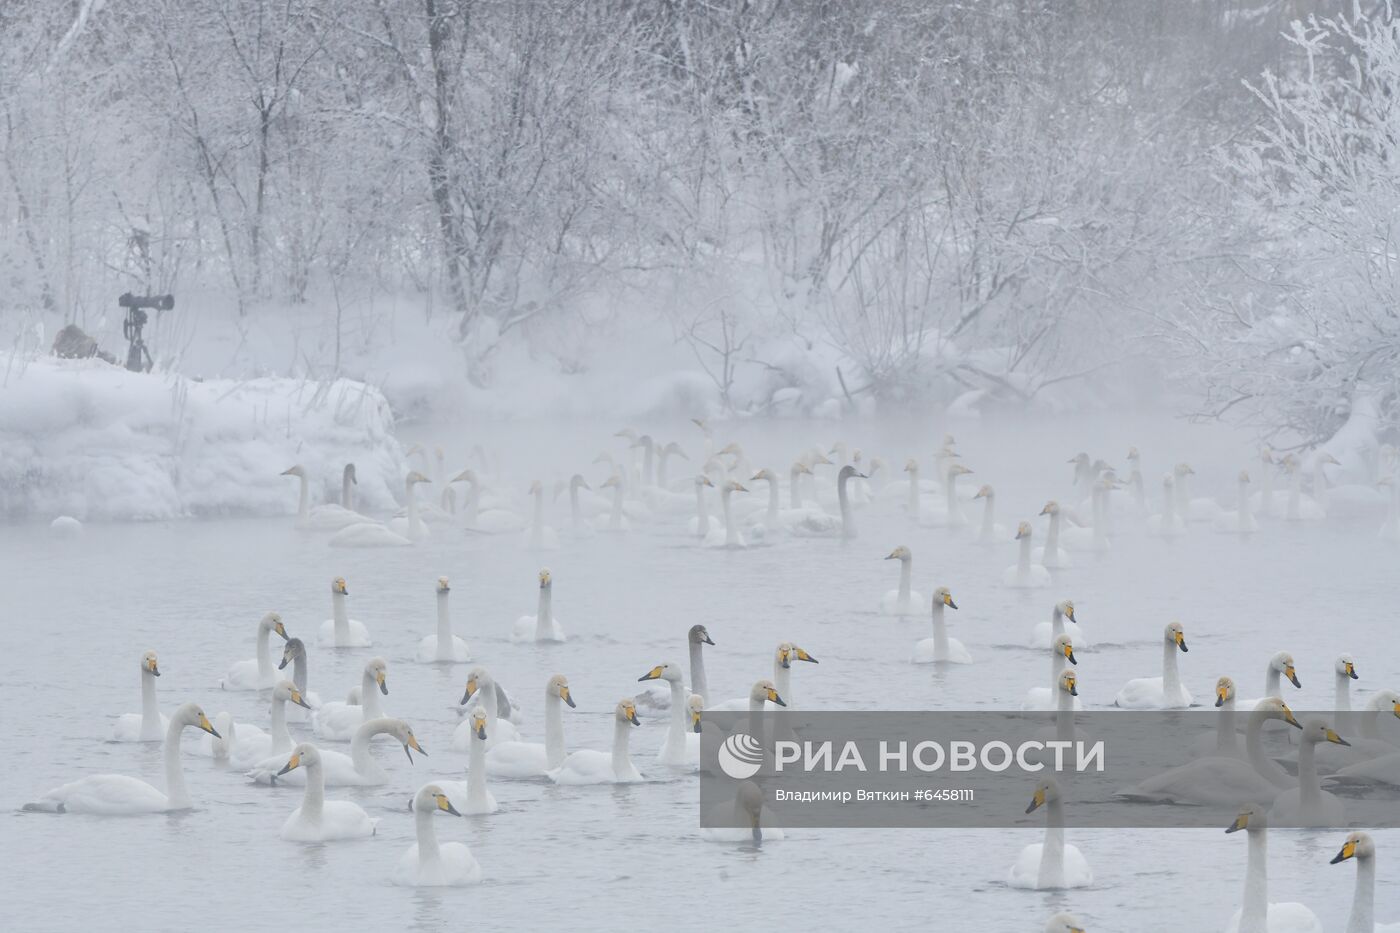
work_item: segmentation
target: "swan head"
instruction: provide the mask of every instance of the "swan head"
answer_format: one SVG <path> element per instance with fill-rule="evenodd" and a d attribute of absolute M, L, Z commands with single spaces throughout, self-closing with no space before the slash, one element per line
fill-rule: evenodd
<path fill-rule="evenodd" d="M 1058 680 L 1058 686 L 1061 691 L 1067 693 L 1072 696 L 1078 696 L 1077 685 L 1077 676 L 1071 670 L 1065 670 L 1061 674 Z"/>
<path fill-rule="evenodd" d="M 468 714 L 468 718 L 472 735 L 477 739 L 483 741 L 487 739 L 486 727 L 488 718 L 485 709 L 479 705 L 474 705 Z"/>
<path fill-rule="evenodd" d="M 194 726 L 208 733 L 216 738 L 223 738 L 211 723 L 200 706 L 193 702 L 187 702 L 179 707 L 171 717 L 171 721 L 178 723 L 182 726 Z"/>
<path fill-rule="evenodd" d="M 624 438 L 631 442 L 635 442 L 638 436 L 634 430 L 630 428 L 624 428 L 614 433 L 614 437 Z"/>
<path fill-rule="evenodd" d="M 466 705 L 477 692 L 483 689 L 495 685 L 492 677 L 486 669 L 478 666 L 469 671 L 462 700 L 458 705 Z"/>
<path fill-rule="evenodd" d="M 688 633 L 688 641 L 692 644 L 705 644 L 713 646 L 715 644 L 711 638 L 706 628 L 703 624 L 696 624 L 691 627 Z"/>
<path fill-rule="evenodd" d="M 907 546 L 903 545 L 898 545 L 883 559 L 888 560 L 893 559 L 903 561 L 911 560 L 912 556 L 911 552 Z"/>
<path fill-rule="evenodd" d="M 348 595 L 348 587 L 345 578 L 341 576 L 337 576 L 332 580 L 331 589 L 333 595 Z"/>
<path fill-rule="evenodd" d="M 366 676 L 371 677 L 380 689 L 381 694 L 388 695 L 387 684 L 387 662 L 382 658 L 377 657 L 369 660 L 365 665 L 364 672 Z"/>
<path fill-rule="evenodd" d="M 1297 688 L 1301 688 L 1301 684 L 1296 672 L 1293 656 L 1287 651 L 1276 653 L 1270 660 L 1270 668 L 1279 672 Z"/>
<path fill-rule="evenodd" d="M 1128 460 L 1135 463 L 1140 462 L 1141 457 L 1138 449 L 1134 446 L 1130 446 L 1127 451 L 1126 458 Z"/>
<path fill-rule="evenodd" d="M 1285 456 L 1281 462 L 1286 471 L 1290 473 L 1296 473 L 1300 465 L 1298 459 L 1291 453 Z"/>
<path fill-rule="evenodd" d="M 794 462 L 790 472 L 793 477 L 803 474 L 811 475 L 812 472 L 805 462 L 799 460 Z"/>
<path fill-rule="evenodd" d="M 1164 631 L 1164 637 L 1167 642 L 1175 645 L 1178 649 L 1184 653 L 1188 651 L 1188 649 L 1185 641 L 1184 630 L 1179 622 L 1173 621 L 1167 625 Z"/>
<path fill-rule="evenodd" d="M 157 655 L 153 650 L 146 650 L 142 656 L 141 667 L 143 675 L 160 676 Z"/>
<path fill-rule="evenodd" d="M 556 674 L 551 677 L 547 683 L 547 694 L 557 697 L 571 708 L 576 708 L 576 703 L 572 698 L 567 678 L 561 674 Z"/>
<path fill-rule="evenodd" d="M 774 684 L 771 680 L 764 679 L 756 682 L 750 692 L 750 700 L 760 702 L 771 702 L 779 706 L 786 707 L 786 703 L 779 695 Z"/>
<path fill-rule="evenodd" d="M 713 487 L 714 484 L 707 474 L 702 473 L 697 475 L 695 479 L 695 484 L 697 488 L 702 487 Z"/>
<path fill-rule="evenodd" d="M 631 448 L 654 448 L 654 439 L 648 434 L 643 434 L 636 438 L 629 446 Z"/>
<path fill-rule="evenodd" d="M 1195 471 L 1188 463 L 1182 462 L 1175 465 L 1173 472 L 1176 477 L 1180 478 L 1191 475 L 1194 475 Z"/>
<path fill-rule="evenodd" d="M 453 483 L 460 482 L 469 482 L 473 484 L 477 484 L 477 477 L 473 470 L 469 468 L 462 471 L 451 479 L 449 482 Z"/>
<path fill-rule="evenodd" d="M 450 590 L 449 579 L 444 576 L 437 578 L 436 585 L 436 592 L 440 594 L 445 594 L 451 591 Z"/>
<path fill-rule="evenodd" d="M 1259 701 L 1254 710 L 1252 715 L 1268 719 L 1279 719 L 1301 730 L 1302 726 L 1298 721 L 1289 707 L 1278 697 L 1268 697 Z"/>
<path fill-rule="evenodd" d="M 790 642 L 782 642 L 777 648 L 775 657 L 782 668 L 790 668 L 793 661 L 804 661 L 812 663 L 819 663 L 814 657 L 804 650 Z"/>
<path fill-rule="evenodd" d="M 291 680 L 283 679 L 274 686 L 272 695 L 274 701 L 291 702 L 306 709 L 311 709 L 304 696 Z"/>
<path fill-rule="evenodd" d="M 730 442 L 716 452 L 719 455 L 728 455 L 737 457 L 741 457 L 743 454 L 742 446 L 737 442 Z"/>
<path fill-rule="evenodd" d="M 984 484 L 979 488 L 974 496 L 974 499 L 989 498 L 994 498 L 994 491 L 992 486 L 988 484 Z"/>
<path fill-rule="evenodd" d="M 544 568 L 539 571 L 538 578 L 538 582 L 541 589 L 550 587 L 552 583 L 552 574 L 548 568 Z"/>
<path fill-rule="evenodd" d="M 1076 621 L 1075 612 L 1075 607 L 1072 600 L 1065 600 L 1056 605 L 1057 610 L 1071 621 Z"/>
<path fill-rule="evenodd" d="M 636 714 L 635 702 L 629 698 L 625 698 L 619 702 L 615 708 L 615 720 L 621 722 L 626 722 L 636 726 L 640 726 L 640 722 Z"/>
<path fill-rule="evenodd" d="M 1077 665 L 1077 661 L 1074 655 L 1072 641 L 1069 635 L 1065 634 L 1060 634 L 1053 639 L 1052 650 L 1056 653 L 1061 655 L 1072 664 Z"/>
<path fill-rule="evenodd" d="M 1243 486 L 1251 484 L 1251 478 L 1247 470 L 1241 470 L 1238 476 L 1238 483 Z"/>
<path fill-rule="evenodd" d="M 1375 857 L 1375 845 L 1371 836 L 1364 832 L 1354 832 L 1349 835 L 1337 855 L 1330 860 L 1330 864 L 1337 864 L 1352 858 L 1361 859 L 1370 859 Z"/>
<path fill-rule="evenodd" d="M 1174 488 L 1175 482 L 1171 474 L 1166 474 L 1163 478 L 1163 489 L 1169 494 Z"/>
<path fill-rule="evenodd" d="M 299 657 L 304 658 L 306 654 L 304 643 L 298 638 L 288 638 L 284 646 L 283 657 L 277 668 L 282 669 Z"/>
<path fill-rule="evenodd" d="M 1244 830 L 1252 833 L 1266 830 L 1268 824 L 1266 808 L 1256 803 L 1251 803 L 1242 808 L 1230 825 L 1224 830 L 1227 834 Z"/>
<path fill-rule="evenodd" d="M 343 479 L 347 480 L 356 486 L 358 484 L 355 464 L 352 462 L 347 462 L 343 469 Z"/>
<path fill-rule="evenodd" d="M 809 452 L 808 458 L 810 462 L 809 466 L 822 465 L 832 465 L 832 461 L 820 450 L 815 449 Z"/>
<path fill-rule="evenodd" d="M 276 612 L 268 612 L 260 621 L 259 625 L 260 629 L 274 631 L 285 640 L 289 637 L 288 636 L 280 614 Z"/>
<path fill-rule="evenodd" d="M 1351 679 L 1359 679 L 1354 660 L 1352 656 L 1344 653 L 1337 658 L 1335 664 L 1335 670 L 1337 674 Z"/>
<path fill-rule="evenodd" d="M 1045 928 L 1045 933 L 1085 933 L 1085 928 L 1080 920 L 1071 913 L 1062 912 L 1056 914 L 1049 919 Z"/>
<path fill-rule="evenodd" d="M 1030 804 L 1026 808 L 1025 813 L 1031 813 L 1048 803 L 1059 801 L 1061 796 L 1058 784 L 1054 779 L 1046 778 L 1036 785 Z"/>
<path fill-rule="evenodd" d="M 300 767 L 315 767 L 321 764 L 322 758 L 318 748 L 312 743 L 303 742 L 295 746 L 287 762 L 278 772 L 278 776 L 285 774 Z"/>
<path fill-rule="evenodd" d="M 726 481 L 722 491 L 727 493 L 740 492 L 748 492 L 748 488 L 736 481 Z"/>
<path fill-rule="evenodd" d="M 1236 687 L 1233 679 L 1227 676 L 1223 676 L 1218 679 L 1215 689 L 1216 699 L 1215 705 L 1217 708 L 1222 707 L 1228 702 L 1233 701 L 1236 696 Z"/>
<path fill-rule="evenodd" d="M 580 474 L 577 473 L 572 475 L 569 486 L 573 488 L 591 489 L 590 485 L 585 478 Z"/>
<path fill-rule="evenodd" d="M 1025 521 L 1021 521 L 1018 525 L 1015 540 L 1020 540 L 1032 537 L 1032 529 L 1030 524 Z"/>
<path fill-rule="evenodd" d="M 1325 722 L 1319 718 L 1311 718 L 1303 724 L 1300 741 L 1316 744 L 1329 743 L 1344 746 L 1351 746 L 1349 742 L 1342 737 Z"/>
<path fill-rule="evenodd" d="M 284 476 L 295 476 L 301 478 L 305 478 L 305 469 L 300 465 L 295 465 L 280 473 Z"/>
<path fill-rule="evenodd" d="M 1400 719 L 1400 693 L 1390 690 L 1380 690 L 1372 697 L 1368 704 L 1368 708 L 1378 710 L 1390 709 L 1396 717 Z"/>
<path fill-rule="evenodd" d="M 1086 468 L 1090 465 L 1091 459 L 1088 454 L 1084 452 L 1080 452 L 1066 462 L 1081 468 Z"/>
<path fill-rule="evenodd" d="M 663 454 L 677 456 L 688 461 L 688 457 L 678 442 L 672 441 L 663 446 L 660 452 Z"/>
<path fill-rule="evenodd" d="M 1331 454 L 1326 452 L 1322 452 L 1317 459 L 1317 465 L 1319 469 L 1324 465 L 1334 465 L 1341 466 L 1341 463 Z"/>
<path fill-rule="evenodd" d="M 959 476 L 972 474 L 974 471 L 960 463 L 952 463 L 946 471 L 948 478 L 954 478 Z"/>
<path fill-rule="evenodd" d="M 691 694 L 687 700 L 687 711 L 692 731 L 696 733 L 701 733 L 701 718 L 704 707 L 704 698 L 696 694 Z"/>
<path fill-rule="evenodd" d="M 409 473 L 405 479 L 406 485 L 410 486 L 430 482 L 429 478 L 419 471 L 415 470 Z"/>
<path fill-rule="evenodd" d="M 654 667 L 645 674 L 638 678 L 638 682 L 643 682 L 655 680 L 664 680 L 670 683 L 678 684 L 682 682 L 682 673 L 678 664 L 667 662 Z"/>
<path fill-rule="evenodd" d="M 958 607 L 954 600 L 948 587 L 944 586 L 940 586 L 934 592 L 932 598 L 933 605 L 938 606 L 944 606 L 956 610 Z"/>
<path fill-rule="evenodd" d="M 415 811 L 420 812 L 432 813 L 441 811 L 456 816 L 462 816 L 461 812 L 457 811 L 440 786 L 436 784 L 426 784 L 416 793 L 411 806 Z"/>
<path fill-rule="evenodd" d="M 408 760 L 412 763 L 412 751 L 416 751 L 425 756 L 426 752 L 420 744 L 409 723 L 404 720 L 395 718 L 391 720 L 389 727 L 383 731 L 398 740 L 403 747 Z"/>
<path fill-rule="evenodd" d="M 918 460 L 914 458 L 910 458 L 906 460 L 904 468 L 903 468 L 905 472 L 917 474 L 919 470 Z"/>
<path fill-rule="evenodd" d="M 861 473 L 853 466 L 848 464 L 842 467 L 838 474 L 838 482 L 843 482 L 852 478 L 867 478 L 865 474 Z"/>
<path fill-rule="evenodd" d="M 750 482 L 756 482 L 766 480 L 774 480 L 774 477 L 770 470 L 766 468 L 760 468 L 751 478 Z"/>

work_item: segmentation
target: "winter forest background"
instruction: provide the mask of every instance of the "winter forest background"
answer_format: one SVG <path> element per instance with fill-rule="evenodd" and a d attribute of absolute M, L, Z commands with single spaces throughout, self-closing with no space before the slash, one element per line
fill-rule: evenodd
<path fill-rule="evenodd" d="M 437 409 L 517 415 L 573 408 L 628 414 L 810 414 L 829 416 L 899 406 L 972 412 L 1155 403 L 1237 420 L 1280 444 L 1325 440 L 1354 413 L 1395 425 L 1400 343 L 1400 28 L 1389 3 L 1066 0 L 889 0 L 876 4 L 766 0 L 12 0 L 0 5 L 0 319 L 10 370 L 47 350 L 57 329 L 72 321 L 121 354 L 117 293 L 174 291 L 176 310 L 155 315 L 147 336 L 161 369 L 194 377 L 353 377 L 380 386 L 400 417 Z"/>

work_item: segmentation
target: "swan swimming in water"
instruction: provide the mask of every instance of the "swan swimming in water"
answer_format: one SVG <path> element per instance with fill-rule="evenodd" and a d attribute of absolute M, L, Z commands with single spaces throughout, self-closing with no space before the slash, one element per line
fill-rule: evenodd
<path fill-rule="evenodd" d="M 1372 837 L 1363 832 L 1353 832 L 1346 839 L 1338 854 L 1330 860 L 1330 864 L 1338 864 L 1354 858 L 1357 865 L 1357 875 L 1351 911 L 1345 933 L 1400 933 L 1400 923 L 1377 923 L 1374 918 L 1375 884 L 1375 862 L 1376 848 Z"/>
<path fill-rule="evenodd" d="M 973 663 L 970 654 L 961 642 L 947 635 L 944 614 L 945 607 L 957 610 L 958 606 L 954 601 L 948 588 L 941 586 L 934 591 L 931 609 L 933 635 L 914 644 L 912 662 L 917 664 L 926 663 L 945 663 L 968 664 Z"/>
<path fill-rule="evenodd" d="M 1221 757 L 1245 760 L 1243 751 L 1239 747 L 1236 720 L 1236 685 L 1230 676 L 1220 676 L 1215 687 L 1215 707 L 1220 711 L 1216 718 L 1217 724 L 1214 735 L 1198 735 L 1192 742 L 1192 754 L 1196 757 Z"/>
<path fill-rule="evenodd" d="M 1063 600 L 1053 606 L 1051 621 L 1038 623 L 1034 626 L 1028 647 L 1041 649 L 1051 647 L 1055 638 L 1061 634 L 1068 634 L 1077 650 L 1082 651 L 1088 647 L 1088 640 L 1082 628 L 1078 623 L 1074 603 L 1070 600 Z"/>
<path fill-rule="evenodd" d="M 793 535 L 809 537 L 838 536 L 847 540 L 855 538 L 857 534 L 852 513 L 848 484 L 852 478 L 867 478 L 850 465 L 842 466 L 837 475 L 837 491 L 839 510 L 839 521 L 816 521 L 815 518 L 792 525 L 790 529 Z"/>
<path fill-rule="evenodd" d="M 457 663 L 471 661 L 470 648 L 465 640 L 453 634 L 449 609 L 450 584 L 447 577 L 438 577 L 436 591 L 437 607 L 437 633 L 422 637 L 416 651 L 416 660 L 421 663 Z"/>
<path fill-rule="evenodd" d="M 708 684 L 704 666 L 703 647 L 707 645 L 711 646 L 715 644 L 704 625 L 697 624 L 690 627 L 687 635 L 691 693 L 707 696 Z M 641 691 L 633 698 L 637 705 L 651 710 L 662 711 L 669 710 L 672 698 L 669 686 L 663 689 L 653 683 L 650 688 Z"/>
<path fill-rule="evenodd" d="M 114 725 L 110 742 L 161 742 L 165 736 L 170 722 L 168 717 L 158 711 L 154 678 L 161 676 L 155 651 L 148 650 L 142 654 L 141 667 L 142 713 L 129 713 L 120 715 Z"/>
<path fill-rule="evenodd" d="M 1047 824 L 1044 842 L 1026 846 L 1021 852 L 1011 870 L 1008 882 L 1012 887 L 1042 890 L 1082 887 L 1093 883 L 1093 872 L 1083 854 L 1075 845 L 1065 843 L 1065 826 L 1063 804 L 1059 784 L 1048 778 L 1038 784 L 1025 812 L 1029 814 L 1042 807 L 1047 809 Z"/>
<path fill-rule="evenodd" d="M 689 528 L 691 534 L 703 539 L 708 537 L 711 529 L 711 524 L 706 501 L 705 489 L 714 487 L 714 483 L 707 474 L 701 473 L 694 478 L 696 514 L 690 519 Z"/>
<path fill-rule="evenodd" d="M 1022 588 L 1038 588 L 1051 585 L 1052 581 L 1048 570 L 1042 565 L 1032 563 L 1031 559 L 1033 532 L 1031 526 L 1028 522 L 1023 521 L 1019 523 L 1015 540 L 1020 541 L 1018 563 L 1004 570 L 1002 576 L 1002 584 L 1009 587 Z"/>
<path fill-rule="evenodd" d="M 292 681 L 302 695 L 307 705 L 313 710 L 320 706 L 320 700 L 317 694 L 308 691 L 308 665 L 305 645 L 299 638 L 288 638 L 284 646 L 282 658 L 278 665 L 278 671 L 284 670 L 290 662 L 293 666 Z M 302 722 L 309 718 L 308 714 L 300 709 L 292 712 L 292 721 Z"/>
<path fill-rule="evenodd" d="M 298 477 L 299 481 L 299 500 L 296 524 L 297 529 L 316 531 L 338 531 L 348 526 L 363 523 L 375 524 L 371 519 L 353 510 L 350 506 L 351 485 L 357 484 L 354 463 L 345 464 L 342 477 L 342 503 L 321 505 L 314 508 L 309 507 L 309 485 L 304 466 L 296 465 L 284 471 L 281 475 Z"/>
<path fill-rule="evenodd" d="M 237 740 L 229 756 L 230 767 L 245 771 L 270 756 L 279 755 L 285 759 L 293 744 L 286 725 L 286 704 L 290 702 L 305 709 L 311 709 L 291 680 L 282 680 L 274 686 L 272 693 L 270 719 L 270 731 L 250 738 Z"/>
<path fill-rule="evenodd" d="M 815 664 L 819 661 L 803 649 L 790 642 L 783 642 L 778 645 L 774 654 L 772 683 L 776 694 L 784 699 L 771 701 L 793 710 L 797 708 L 792 699 L 791 667 L 796 660 Z M 708 708 L 715 711 L 736 712 L 752 709 L 755 687 L 748 696 L 729 700 Z M 761 685 L 770 681 L 760 681 Z"/>
<path fill-rule="evenodd" d="M 480 534 L 500 534 L 522 532 L 528 524 L 523 517 L 510 509 L 499 507 L 481 508 L 481 482 L 473 469 L 465 469 L 449 482 L 464 482 L 469 485 L 463 511 L 463 525 L 469 531 Z"/>
<path fill-rule="evenodd" d="M 370 647 L 372 643 L 366 627 L 363 623 L 349 618 L 346 603 L 348 588 L 345 578 L 338 576 L 331 581 L 331 593 L 333 618 L 322 622 L 318 632 L 318 640 L 320 644 L 336 648 L 355 648 Z"/>
<path fill-rule="evenodd" d="M 1390 690 L 1382 690 L 1373 695 L 1360 717 L 1360 731 L 1365 745 L 1372 750 L 1373 757 L 1340 768 L 1328 779 L 1331 783 L 1364 787 L 1374 784 L 1385 784 L 1400 787 L 1400 748 L 1382 741 L 1378 728 L 1377 719 L 1382 710 L 1391 712 L 1395 717 L 1400 718 L 1400 694 Z M 1320 751 L 1331 746 L 1320 746 Z M 1390 751 L 1383 751 L 1388 744 Z"/>
<path fill-rule="evenodd" d="M 682 684 L 682 677 L 679 665 L 668 662 L 656 666 L 637 679 L 641 682 L 663 680 L 669 685 L 670 699 L 670 719 L 665 740 L 656 757 L 658 763 L 670 767 L 699 768 L 699 736 L 694 728 L 696 721 L 688 716 L 687 695 Z"/>
<path fill-rule="evenodd" d="M 361 683 L 361 705 L 353 705 L 347 702 L 328 702 L 316 711 L 313 720 L 314 730 L 319 737 L 332 741 L 350 741 L 358 727 L 367 720 L 384 717 L 379 697 L 388 694 L 387 683 L 387 664 L 383 658 L 376 657 L 367 661 L 363 669 Z"/>
<path fill-rule="evenodd" d="M 513 625 L 512 641 L 521 642 L 563 642 L 567 639 L 561 625 L 552 612 L 552 574 L 546 567 L 540 571 L 538 577 L 539 584 L 537 614 L 533 616 L 525 615 L 518 618 Z"/>
<path fill-rule="evenodd" d="M 883 614 L 900 616 L 920 614 L 929 610 L 931 604 L 922 594 L 911 589 L 912 567 L 912 553 L 906 545 L 898 545 L 884 560 L 900 560 L 900 576 L 898 588 L 886 591 L 881 600 L 881 610 Z"/>
<path fill-rule="evenodd" d="M 1281 651 L 1272 656 L 1266 669 L 1266 685 L 1263 697 L 1242 701 L 1238 704 L 1245 708 L 1253 709 L 1264 698 L 1282 696 L 1281 687 L 1281 679 L 1285 677 L 1296 688 L 1301 688 L 1301 683 L 1297 675 L 1293 657 L 1289 652 Z"/>
<path fill-rule="evenodd" d="M 708 548 L 724 548 L 737 549 L 747 547 L 747 543 L 739 529 L 737 521 L 733 514 L 731 498 L 734 492 L 748 492 L 747 487 L 735 481 L 728 480 L 719 485 L 723 528 L 710 528 L 701 545 Z"/>
<path fill-rule="evenodd" d="M 487 746 L 488 750 L 496 744 L 519 740 L 519 731 L 511 720 L 514 705 L 504 690 L 486 668 L 478 666 L 472 669 L 468 674 L 463 695 L 459 703 L 469 713 L 474 697 L 487 714 Z M 470 721 L 464 721 L 456 727 L 452 741 L 453 750 L 469 753 L 473 739 Z"/>
<path fill-rule="evenodd" d="M 26 804 L 23 809 L 62 813 L 83 813 L 105 815 L 126 815 L 185 810 L 193 806 L 183 775 L 180 741 L 183 730 L 188 727 L 198 728 L 217 738 L 219 734 L 196 703 L 185 703 L 171 715 L 162 751 L 167 789 L 163 792 L 143 780 L 119 774 L 102 774 L 85 777 L 65 784 L 48 792 L 36 802 Z"/>
<path fill-rule="evenodd" d="M 529 489 L 529 493 L 533 500 L 533 517 L 530 527 L 526 533 L 525 543 L 531 550 L 557 550 L 560 545 L 557 531 L 544 522 L 543 485 L 539 480 L 534 480 Z"/>
<path fill-rule="evenodd" d="M 1232 534 L 1249 535 L 1258 531 L 1258 523 L 1252 512 L 1248 490 L 1251 481 L 1248 471 L 1241 471 L 1238 478 L 1237 506 L 1234 511 L 1221 511 L 1213 521 L 1213 527 L 1218 532 Z"/>
<path fill-rule="evenodd" d="M 985 503 L 981 525 L 976 539 L 978 543 L 988 545 L 998 543 L 1005 538 L 1006 530 L 1003 525 L 995 521 L 995 490 L 990 484 L 983 484 L 974 495 L 974 499 L 983 499 Z"/>
<path fill-rule="evenodd" d="M 404 720 L 391 717 L 380 717 L 367 720 L 356 729 L 349 754 L 327 749 L 320 749 L 322 774 L 325 785 L 344 786 L 369 786 L 387 784 L 391 776 L 370 753 L 372 741 L 379 735 L 391 736 L 400 743 L 412 765 L 412 750 L 426 756 L 427 752 L 419 743 L 410 725 Z M 284 751 L 279 757 L 275 755 L 256 762 L 246 774 L 249 779 L 258 784 L 276 784 L 305 785 L 306 773 L 303 769 L 280 774 L 280 767 L 287 757 Z"/>
<path fill-rule="evenodd" d="M 220 682 L 220 688 L 227 690 L 261 690 L 274 686 L 279 678 L 269 651 L 270 633 L 275 632 L 285 640 L 288 636 L 279 613 L 268 612 L 259 622 L 256 634 L 256 656 L 252 659 L 235 662 Z"/>
<path fill-rule="evenodd" d="M 283 825 L 280 834 L 284 840 L 299 842 L 322 842 L 374 836 L 376 822 L 358 804 L 343 800 L 325 801 L 325 784 L 320 751 L 313 743 L 300 743 L 295 748 L 278 775 L 285 774 L 299 768 L 306 769 L 306 783 L 302 803 L 288 818 Z"/>
<path fill-rule="evenodd" d="M 1081 921 L 1073 914 L 1066 912 L 1058 912 L 1048 920 L 1044 929 L 1046 933 L 1086 933 L 1086 929 Z"/>
<path fill-rule="evenodd" d="M 548 776 L 554 783 L 564 785 L 580 785 L 618 783 L 635 783 L 644 780 L 632 762 L 628 750 L 629 734 L 632 727 L 640 726 L 633 701 L 626 697 L 616 705 L 614 715 L 614 735 L 612 751 L 608 753 L 590 749 L 582 749 L 570 753 L 559 768 L 549 771 Z"/>
<path fill-rule="evenodd" d="M 446 780 L 438 782 L 448 796 L 460 804 L 463 815 L 488 815 L 498 812 L 499 805 L 487 786 L 487 711 L 479 704 L 475 704 L 469 711 L 463 725 L 470 730 L 469 738 L 470 744 L 469 753 L 468 778 L 466 782 Z"/>
<path fill-rule="evenodd" d="M 1314 717 L 1304 722 L 1299 741 L 1298 764 L 1298 786 L 1285 790 L 1275 797 L 1270 808 L 1270 819 L 1276 823 L 1289 826 L 1333 826 L 1346 824 L 1345 808 L 1340 799 L 1328 791 L 1322 790 L 1317 772 L 1315 758 L 1317 746 L 1323 742 L 1346 746 L 1350 744 L 1323 721 Z"/>
<path fill-rule="evenodd" d="M 1048 686 L 1034 687 L 1027 692 L 1021 708 L 1027 711 L 1053 711 L 1057 709 L 1057 686 L 1066 662 L 1077 665 L 1071 638 L 1068 634 L 1061 633 L 1054 638 L 1051 649 L 1051 662 L 1052 674 Z M 1078 696 L 1073 696 L 1072 708 L 1077 711 L 1082 709 L 1082 704 Z"/>
<path fill-rule="evenodd" d="M 416 841 L 401 857 L 394 875 L 394 883 L 405 886 L 428 887 L 463 886 L 478 883 L 482 876 L 481 868 L 465 844 L 458 842 L 439 843 L 432 823 L 433 816 L 440 811 L 455 816 L 462 816 L 439 785 L 430 783 L 423 786 L 416 794 L 411 805 L 415 817 Z"/>
<path fill-rule="evenodd" d="M 1269 903 L 1267 881 L 1267 839 L 1268 817 L 1262 806 L 1252 804 L 1245 807 L 1225 831 L 1230 834 L 1242 830 L 1247 831 L 1248 845 L 1243 905 L 1232 917 L 1227 927 L 1227 933 L 1323 933 L 1321 922 L 1313 912 L 1304 905 L 1294 902 Z"/>
<path fill-rule="evenodd" d="M 777 825 L 771 810 L 763 808 L 763 793 L 754 782 L 745 780 L 735 791 L 731 811 L 726 815 L 734 825 L 701 827 L 700 836 L 707 841 L 719 843 L 749 843 L 757 847 L 766 842 L 783 841 L 785 832 Z"/>
<path fill-rule="evenodd" d="M 1162 666 L 1163 673 L 1161 677 L 1139 678 L 1128 681 L 1115 698 L 1115 705 L 1123 708 L 1136 709 L 1179 709 L 1189 707 L 1194 700 L 1181 682 L 1177 666 L 1176 652 L 1188 652 L 1183 629 L 1179 622 L 1173 621 L 1167 625 L 1164 631 Z"/>
<path fill-rule="evenodd" d="M 562 706 L 566 704 L 571 709 L 576 707 L 567 679 L 561 674 L 555 674 L 546 683 L 544 709 L 545 737 L 544 744 L 517 740 L 499 743 L 488 749 L 485 760 L 488 775 L 516 779 L 541 778 L 564 763 L 565 753 Z"/>

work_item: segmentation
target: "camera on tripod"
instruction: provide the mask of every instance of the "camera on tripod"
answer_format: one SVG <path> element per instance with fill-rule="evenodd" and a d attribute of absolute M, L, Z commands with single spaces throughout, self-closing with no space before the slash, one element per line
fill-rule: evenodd
<path fill-rule="evenodd" d="M 120 296 L 118 300 L 119 307 L 127 309 L 127 314 L 123 324 L 123 335 L 130 343 L 126 368 L 133 372 L 149 372 L 154 364 L 142 337 L 142 328 L 148 321 L 147 309 L 162 311 L 173 309 L 174 303 L 173 295 L 147 296 L 136 296 L 128 292 Z"/>

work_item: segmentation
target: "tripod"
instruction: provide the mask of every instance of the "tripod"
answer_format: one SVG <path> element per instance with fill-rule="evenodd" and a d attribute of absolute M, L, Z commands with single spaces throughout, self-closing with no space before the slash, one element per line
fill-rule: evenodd
<path fill-rule="evenodd" d="M 149 373 L 153 367 L 153 360 L 144 342 L 141 329 L 148 320 L 146 312 L 139 308 L 129 306 L 127 315 L 123 322 L 123 334 L 130 344 L 126 366 L 129 371 Z"/>

